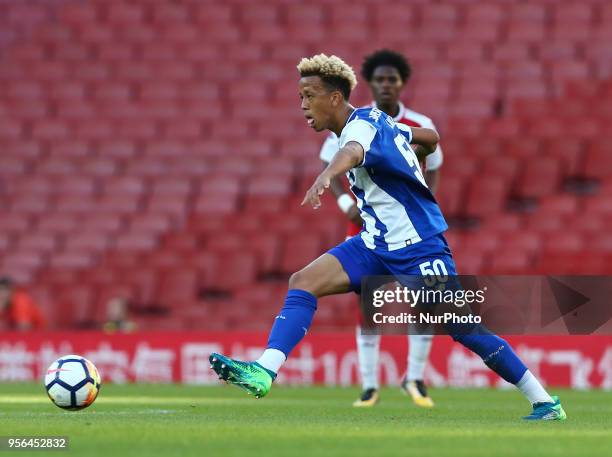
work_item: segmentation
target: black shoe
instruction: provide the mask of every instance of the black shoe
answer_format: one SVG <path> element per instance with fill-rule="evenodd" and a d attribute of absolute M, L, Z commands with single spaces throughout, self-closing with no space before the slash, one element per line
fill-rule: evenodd
<path fill-rule="evenodd" d="M 426 408 L 432 408 L 434 404 L 433 400 L 428 396 L 426 387 L 423 380 L 408 381 L 405 377 L 401 385 L 401 390 L 406 394 L 411 396 L 414 403 L 418 406 Z"/>
<path fill-rule="evenodd" d="M 353 403 L 353 407 L 371 407 L 377 404 L 379 400 L 379 394 L 377 389 L 373 388 L 368 388 L 362 392 L 361 397 Z"/>

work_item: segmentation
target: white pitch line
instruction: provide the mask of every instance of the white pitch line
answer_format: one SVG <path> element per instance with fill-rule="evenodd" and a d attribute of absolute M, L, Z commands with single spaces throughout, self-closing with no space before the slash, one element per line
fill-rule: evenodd
<path fill-rule="evenodd" d="M 86 410 L 96 416 L 105 415 L 147 415 L 170 414 L 176 414 L 184 411 L 160 409 L 149 409 L 122 411 L 98 411 L 94 410 Z M 0 412 L 0 417 L 5 416 L 12 417 L 39 417 L 43 416 L 58 417 L 58 414 L 70 415 L 79 413 L 79 411 L 75 412 L 69 411 L 63 411 L 58 409 L 53 412 L 42 411 L 38 412 Z"/>
<path fill-rule="evenodd" d="M 231 403 L 240 402 L 240 399 L 200 397 L 142 396 L 102 396 L 95 401 L 99 404 L 145 404 L 149 405 L 154 404 L 184 404 L 189 405 L 208 404 Z M 46 403 L 50 401 L 45 395 L 0 395 L 0 403 L 9 404 L 27 404 Z"/>

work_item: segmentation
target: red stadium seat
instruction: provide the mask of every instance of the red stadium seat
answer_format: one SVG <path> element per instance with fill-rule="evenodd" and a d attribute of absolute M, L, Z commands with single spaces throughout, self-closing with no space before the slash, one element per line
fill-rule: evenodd
<path fill-rule="evenodd" d="M 73 177 L 73 178 L 62 180 L 54 184 L 53 190 L 57 193 L 64 195 L 87 197 L 93 196 L 93 194 L 97 192 L 98 188 L 96 181 L 88 177 Z"/>
<path fill-rule="evenodd" d="M 537 233 L 547 234 L 555 232 L 561 231 L 566 223 L 562 215 L 543 212 L 538 212 L 528 216 L 526 226 L 527 230 Z"/>
<path fill-rule="evenodd" d="M 131 269 L 117 271 L 121 278 L 121 283 L 117 288 L 117 292 L 122 293 L 126 287 L 131 293 L 133 302 L 141 306 L 145 306 L 157 303 L 160 276 L 158 272 L 150 269 Z"/>
<path fill-rule="evenodd" d="M 519 215 L 511 213 L 506 213 L 497 215 L 493 218 L 486 219 L 479 225 L 483 230 L 490 231 L 501 234 L 508 234 L 520 231 L 522 228 L 522 219 Z"/>
<path fill-rule="evenodd" d="M 587 248 L 589 250 L 590 254 L 584 257 L 594 257 L 599 258 L 601 253 L 612 254 L 612 236 L 605 231 L 604 231 L 594 236 L 589 236 L 586 238 Z"/>
<path fill-rule="evenodd" d="M 531 161 L 523 170 L 523 173 L 519 180 L 517 187 L 515 191 L 518 196 L 535 198 L 553 194 L 558 191 L 561 177 L 560 162 L 554 158 L 542 157 Z"/>
<path fill-rule="evenodd" d="M 101 158 L 99 159 L 92 159 L 85 162 L 81 168 L 82 173 L 92 176 L 97 177 L 105 177 L 115 175 L 118 171 L 118 165 L 116 161 L 109 158 Z"/>
<path fill-rule="evenodd" d="M 484 176 L 472 182 L 471 182 L 468 191 L 465 210 L 468 215 L 481 216 L 486 216 L 495 213 L 501 212 L 504 208 L 509 188 L 509 184 L 498 177 L 488 177 Z"/>
<path fill-rule="evenodd" d="M 84 214 L 89 213 L 96 204 L 94 198 L 81 195 L 76 195 L 66 194 L 64 195 L 59 195 L 56 200 L 55 209 L 59 214 L 72 213 L 79 213 Z"/>
<path fill-rule="evenodd" d="M 500 244 L 508 249 L 515 249 L 518 251 L 530 253 L 534 253 L 539 251 L 542 245 L 542 239 L 537 233 L 529 232 L 518 232 L 514 233 L 509 233 L 500 240 Z"/>
<path fill-rule="evenodd" d="M 592 214 L 589 214 L 588 217 L 578 217 L 571 220 L 570 230 L 571 230 L 582 234 L 588 241 L 592 235 L 601 233 L 605 232 L 605 228 L 606 224 L 604 218 L 602 218 Z"/>
<path fill-rule="evenodd" d="M 17 243 L 18 249 L 22 249 L 28 251 L 37 251 L 43 253 L 53 252 L 58 246 L 58 240 L 56 236 L 52 234 L 44 233 L 38 232 L 40 233 L 30 233 L 22 235 Z"/>
<path fill-rule="evenodd" d="M 147 211 L 151 213 L 155 213 L 169 215 L 179 219 L 187 212 L 188 200 L 186 196 L 180 197 L 177 195 L 159 195 L 152 194 L 147 205 Z"/>
<path fill-rule="evenodd" d="M 98 14 L 99 12 L 95 5 L 90 4 L 84 5 L 76 3 L 78 4 L 68 4 L 63 6 L 58 12 L 58 16 L 63 23 L 76 25 L 80 25 L 86 23 L 94 23 L 98 18 Z"/>
<path fill-rule="evenodd" d="M 23 196 L 19 196 L 14 198 L 11 203 L 11 210 L 16 213 L 31 214 L 43 214 L 47 212 L 50 205 L 50 199 L 46 196 L 39 195 L 35 196 L 24 194 Z"/>
<path fill-rule="evenodd" d="M 117 249 L 124 252 L 145 251 L 149 251 L 154 249 L 157 247 L 158 243 L 157 237 L 151 234 L 138 232 L 127 232 L 118 236 L 115 243 Z"/>
<path fill-rule="evenodd" d="M 121 196 L 125 195 L 134 196 L 139 196 L 143 194 L 145 190 L 145 185 L 142 179 L 135 177 L 121 177 L 119 178 L 111 177 L 104 180 L 104 183 L 102 191 L 105 195 L 117 195 Z"/>
<path fill-rule="evenodd" d="M 286 273 L 292 273 L 297 271 L 321 255 L 323 252 L 320 239 L 317 235 L 303 234 L 290 235 L 286 238 L 280 264 L 282 271 Z"/>
<path fill-rule="evenodd" d="M 501 237 L 501 239 L 494 233 L 489 233 L 481 231 L 478 231 L 472 234 L 464 234 L 461 244 L 461 249 L 470 252 L 475 252 L 480 251 L 481 253 L 488 252 L 494 252 L 500 245 L 507 246 L 508 242 L 507 237 Z"/>
<path fill-rule="evenodd" d="M 71 215 L 59 214 L 46 214 L 41 216 L 38 222 L 37 227 L 41 233 L 50 234 L 60 234 L 64 235 L 75 232 L 77 225 L 77 218 Z M 0 232 L 4 231 L 0 225 Z"/>
<path fill-rule="evenodd" d="M 556 195 L 544 199 L 540 201 L 539 207 L 542 212 L 553 214 L 563 214 L 572 215 L 578 212 L 579 208 L 578 198 L 573 195 Z"/>
<path fill-rule="evenodd" d="M 466 4 L 467 8 L 466 17 L 468 22 L 477 24 L 478 25 L 484 24 L 492 22 L 495 23 L 500 21 L 503 19 L 506 12 L 500 5 L 484 3 L 469 4 Z"/>
<path fill-rule="evenodd" d="M 160 277 L 159 302 L 160 304 L 171 308 L 186 302 L 195 300 L 198 295 L 198 290 L 200 282 L 198 273 L 192 269 L 176 269 L 170 272 L 161 272 Z"/>
<path fill-rule="evenodd" d="M 95 298 L 93 290 L 89 287 L 85 286 L 72 286 L 63 288 L 55 295 L 54 300 L 57 306 L 56 313 L 62 316 L 60 323 L 64 329 L 68 329 L 77 327 L 88 328 L 97 326 L 95 308 L 94 309 Z"/>
<path fill-rule="evenodd" d="M 81 231 L 75 233 L 68 238 L 65 243 L 66 249 L 70 251 L 78 251 L 95 253 L 105 251 L 111 244 L 111 239 L 107 233 L 98 231 Z"/>
<path fill-rule="evenodd" d="M 585 244 L 580 234 L 572 233 L 551 233 L 546 236 L 544 240 L 544 248 L 543 252 L 545 256 L 549 252 L 571 252 L 578 253 L 583 251 Z"/>
<path fill-rule="evenodd" d="M 526 274 L 533 270 L 531 266 L 531 258 L 527 252 L 514 249 L 503 249 L 491 254 L 490 259 L 490 263 L 486 269 L 487 273 L 500 275 L 509 274 Z"/>
<path fill-rule="evenodd" d="M 554 21 L 560 24 L 589 23 L 592 19 L 594 15 L 594 10 L 591 2 L 565 2 L 565 3 L 557 6 L 554 11 Z"/>
<path fill-rule="evenodd" d="M 612 141 L 608 140 L 604 140 L 603 142 L 599 141 L 592 144 L 588 151 L 585 163 L 585 171 L 584 169 L 585 175 L 600 178 L 605 178 L 612 175 L 612 158 L 609 153 Z"/>
<path fill-rule="evenodd" d="M 85 250 L 76 250 L 72 251 L 67 251 L 55 255 L 50 258 L 50 267 L 56 269 L 77 269 L 90 267 L 94 264 L 96 260 L 94 256 Z"/>
<path fill-rule="evenodd" d="M 588 214 L 596 216 L 600 215 L 603 216 L 607 216 L 612 215 L 612 199 L 607 195 L 597 195 L 585 199 L 585 204 L 584 211 Z"/>
<path fill-rule="evenodd" d="M 238 205 L 236 196 L 231 194 L 224 194 L 222 191 L 217 193 L 205 193 L 201 195 L 195 200 L 194 209 L 196 213 L 212 215 L 213 214 L 232 214 L 236 212 Z"/>
<path fill-rule="evenodd" d="M 572 275 L 581 272 L 589 272 L 592 274 L 596 274 L 600 267 L 600 265 L 594 265 L 587 260 L 588 266 L 584 262 L 585 260 L 583 254 L 551 252 L 547 252 L 542 254 L 538 260 L 536 268 L 538 273 L 547 275 L 554 274 Z"/>
<path fill-rule="evenodd" d="M 101 232 L 110 233 L 115 233 L 124 228 L 124 221 L 122 216 L 114 213 L 106 213 L 96 212 L 96 214 L 89 215 L 87 219 L 80 222 L 80 228 L 85 229 L 89 229 Z"/>
<path fill-rule="evenodd" d="M 135 232 L 157 234 L 161 234 L 169 231 L 173 224 L 170 216 L 162 213 L 146 213 L 133 217 L 129 226 L 130 230 Z"/>
<path fill-rule="evenodd" d="M 585 145 L 583 141 L 579 139 L 565 138 L 567 139 L 554 139 L 548 140 L 544 146 L 550 153 L 551 157 L 557 157 L 561 162 L 561 164 L 564 175 L 569 176 L 576 176 L 582 173 L 581 166 L 584 162 L 583 158 L 585 147 Z"/>
<path fill-rule="evenodd" d="M 95 205 L 98 210 L 102 212 L 120 214 L 131 214 L 139 210 L 141 206 L 141 199 L 139 195 L 135 194 L 118 194 L 114 195 L 103 196 L 100 200 L 96 201 Z"/>
<path fill-rule="evenodd" d="M 459 214 L 462 208 L 463 198 L 463 194 L 465 187 L 464 179 L 459 178 L 445 177 L 444 180 L 444 184 L 440 186 L 440 189 L 436 195 L 436 199 L 445 214 L 451 216 Z"/>
<path fill-rule="evenodd" d="M 485 255 L 481 252 L 471 252 L 461 249 L 452 252 L 456 265 L 458 274 L 463 275 L 476 275 L 482 273 L 485 261 Z"/>
<path fill-rule="evenodd" d="M 222 255 L 217 258 L 218 268 L 206 277 L 205 282 L 205 288 L 211 290 L 229 291 L 239 287 L 242 287 L 253 282 L 256 276 L 257 266 L 256 260 L 254 256 L 244 253 L 245 254 L 230 256 Z"/>
<path fill-rule="evenodd" d="M 123 3 L 119 3 L 109 10 L 106 20 L 111 24 L 114 24 L 131 27 L 138 23 L 143 21 L 145 13 L 144 9 L 140 6 Z"/>
<path fill-rule="evenodd" d="M 509 43 L 498 45 L 493 49 L 493 60 L 500 62 L 527 61 L 529 54 L 529 49 L 522 43 L 514 41 Z"/>
<path fill-rule="evenodd" d="M 61 175 L 64 176 L 73 176 L 77 174 L 76 170 L 76 166 L 74 162 L 74 158 L 50 158 L 40 162 L 37 168 L 38 172 L 46 175 L 53 176 Z"/>
<path fill-rule="evenodd" d="M 513 157 L 496 156 L 496 157 L 485 158 L 482 168 L 482 172 L 483 176 L 494 177 L 496 176 L 503 180 L 510 182 L 514 179 L 519 169 L 519 162 Z"/>

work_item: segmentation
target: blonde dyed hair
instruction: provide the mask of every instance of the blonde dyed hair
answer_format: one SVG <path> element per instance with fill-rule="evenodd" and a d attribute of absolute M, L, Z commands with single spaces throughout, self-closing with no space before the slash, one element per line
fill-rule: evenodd
<path fill-rule="evenodd" d="M 325 54 L 319 54 L 309 58 L 302 58 L 297 67 L 301 76 L 312 76 L 317 75 L 324 79 L 326 78 L 333 79 L 342 79 L 348 81 L 351 92 L 356 87 L 357 83 L 356 75 L 351 66 L 335 55 L 329 56 Z"/>

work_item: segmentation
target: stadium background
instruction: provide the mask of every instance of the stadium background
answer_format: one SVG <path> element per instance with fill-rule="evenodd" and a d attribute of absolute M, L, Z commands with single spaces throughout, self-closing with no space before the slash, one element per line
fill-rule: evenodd
<path fill-rule="evenodd" d="M 342 239 L 346 221 L 330 197 L 319 211 L 300 208 L 301 197 L 321 168 L 317 155 L 323 136 L 309 131 L 298 107 L 296 64 L 301 57 L 320 52 L 337 54 L 358 69 L 365 54 L 385 46 L 407 54 L 414 71 L 403 98 L 407 105 L 432 117 L 440 130 L 445 156 L 438 199 L 451 225 L 448 235 L 460 272 L 468 274 L 608 274 L 612 273 L 612 138 L 608 125 L 612 108 L 612 4 L 604 0 L 568 1 L 417 0 L 404 2 L 292 1 L 120 0 L 0 0 L 0 273 L 12 276 L 34 296 L 48 318 L 50 329 L 63 332 L 81 329 L 89 333 L 7 334 L 0 338 L 0 360 L 7 366 L 24 354 L 29 364 L 21 376 L 0 368 L 1 379 L 30 379 L 50 356 L 68 348 L 78 351 L 124 351 L 124 379 L 137 379 L 138 351 L 145 347 L 148 366 L 161 366 L 165 345 L 200 343 L 195 359 L 216 344 L 244 352 L 265 342 L 264 333 L 283 300 L 288 275 Z M 573 338 L 514 339 L 544 365 L 566 364 L 559 384 L 612 386 L 612 342 L 609 337 Z M 355 321 L 354 296 L 322 299 L 312 332 L 336 332 L 310 338 L 315 359 L 336 344 L 348 355 Z M 138 329 L 148 332 L 125 336 L 94 333 L 105 322 L 105 305 L 111 297 L 126 297 Z M 438 337 L 431 360 L 446 376 L 452 345 Z M 384 344 L 399 368 L 406 346 L 397 339 Z M 356 106 L 369 102 L 367 86 L 362 80 L 351 100 Z M 590 364 L 585 383 L 575 382 L 573 371 Z M 179 370 L 184 347 L 171 355 L 173 370 Z M 208 382 L 206 377 L 188 379 L 172 371 L 169 379 Z M 320 373 L 310 380 L 327 381 Z M 469 369 L 462 380 L 474 379 Z"/>

